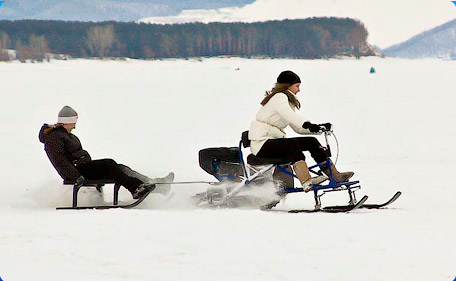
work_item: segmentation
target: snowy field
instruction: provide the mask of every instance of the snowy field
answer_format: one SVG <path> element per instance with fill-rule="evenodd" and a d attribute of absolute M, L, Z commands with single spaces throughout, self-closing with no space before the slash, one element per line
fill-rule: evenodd
<path fill-rule="evenodd" d="M 456 187 L 450 181 L 456 170 L 455 159 L 456 126 L 455 89 L 456 65 L 454 61 L 423 60 L 415 61 L 373 58 L 358 60 L 308 60 L 216 58 L 199 60 L 128 61 L 124 62 L 79 60 L 38 64 L 0 63 L 0 96 L 2 175 L 0 194 L 0 277 L 3 281 L 24 280 L 110 280 L 205 280 L 209 281 L 272 280 L 354 281 L 433 280 L 453 281 L 456 276 Z M 75 132 L 94 159 L 110 157 L 152 177 L 165 176 L 170 170 L 175 172 L 177 181 L 214 180 L 198 166 L 198 151 L 205 147 L 236 146 L 241 132 L 247 129 L 257 110 L 265 90 L 270 89 L 281 70 L 291 69 L 300 75 L 303 82 L 299 95 L 305 115 L 314 122 L 332 122 L 340 144 L 339 170 L 354 170 L 363 187 L 357 195 L 368 194 L 370 203 L 383 202 L 400 189 L 403 196 L 387 210 L 359 210 L 346 214 L 291 214 L 253 210 L 201 210 L 190 207 L 186 198 L 201 186 L 173 186 L 174 199 L 168 201 L 160 194 L 151 195 L 140 209 L 96 211 L 56 211 L 55 207 L 71 204 L 71 188 L 64 185 L 49 162 L 37 135 L 42 123 L 55 123 L 58 111 L 66 104 L 78 110 L 79 120 Z M 276 208 L 313 207 L 312 194 L 294 194 Z M 346 204 L 346 195 L 329 194 L 323 197 L 323 204 L 333 203 Z M 81 203 L 101 200 L 89 192 L 81 195 Z M 376 68 L 377 74 L 368 74 L 371 66 Z M 128 194 L 123 190 L 121 199 L 128 200 Z"/>

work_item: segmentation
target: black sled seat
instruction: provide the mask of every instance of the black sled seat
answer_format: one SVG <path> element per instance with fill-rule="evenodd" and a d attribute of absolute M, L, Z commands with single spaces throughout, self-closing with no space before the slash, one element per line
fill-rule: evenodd
<path fill-rule="evenodd" d="M 95 187 L 100 194 L 102 191 L 103 186 L 107 184 L 114 184 L 113 203 L 114 206 L 118 205 L 118 194 L 121 186 L 113 181 L 111 180 L 87 180 L 86 183 L 85 183 L 81 185 L 77 183 L 73 182 L 65 181 L 62 183 L 65 185 L 72 185 L 73 187 L 73 195 L 72 206 L 73 208 L 77 208 L 78 197 L 78 193 L 81 188 L 84 187 Z M 66 209 L 69 207 L 58 207 L 56 209 Z"/>

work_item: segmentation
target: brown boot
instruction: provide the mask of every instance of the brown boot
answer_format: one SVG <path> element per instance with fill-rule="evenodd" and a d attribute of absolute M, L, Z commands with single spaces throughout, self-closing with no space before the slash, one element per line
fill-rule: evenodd
<path fill-rule="evenodd" d="M 305 161 L 301 160 L 293 164 L 293 168 L 296 175 L 302 185 L 303 188 L 305 192 L 312 190 L 313 183 L 314 184 L 319 184 L 327 179 L 327 178 L 328 177 L 324 176 L 311 177 L 308 167 Z"/>
<path fill-rule="evenodd" d="M 333 160 L 330 160 L 331 164 L 331 168 L 334 178 L 336 182 L 347 182 L 354 174 L 355 173 L 350 171 L 348 172 L 342 172 L 342 173 L 338 171 L 332 161 Z M 329 168 L 325 169 L 322 169 L 322 173 L 323 172 L 329 177 L 330 177 L 330 173 Z"/>

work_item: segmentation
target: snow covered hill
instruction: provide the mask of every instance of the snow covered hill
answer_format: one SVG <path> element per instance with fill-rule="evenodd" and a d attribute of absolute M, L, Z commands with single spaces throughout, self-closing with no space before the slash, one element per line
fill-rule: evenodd
<path fill-rule="evenodd" d="M 148 16 L 165 16 L 176 15 L 184 9 L 210 9 L 233 6 L 241 6 L 253 2 L 253 0 L 219 0 L 215 1 L 211 0 L 140 0 L 36 0 L 32 1 L 28 0 L 7 0 L 2 6 L 0 10 L 0 20 L 7 20 L 35 19 L 50 20 L 95 21 L 115 20 L 116 21 L 134 21 L 140 18 Z"/>
<path fill-rule="evenodd" d="M 419 33 L 444 23 L 455 18 L 455 6 L 449 1 L 422 0 L 418 1 L 408 0 L 397 1 L 393 0 L 374 1 L 352 0 L 321 0 L 317 1 L 311 0 L 257 0 L 240 8 L 209 9 L 205 10 L 185 10 L 176 16 L 158 16 L 141 19 L 140 22 L 161 23 L 210 22 L 248 22 L 289 19 L 299 19 L 313 17 L 333 16 L 338 17 L 348 17 L 361 20 L 366 26 L 369 32 L 369 43 L 384 48 L 402 42 Z"/>
<path fill-rule="evenodd" d="M 408 40 L 402 43 L 388 48 L 383 51 L 387 56 L 405 58 L 410 58 L 414 59 L 419 58 L 433 58 L 456 59 L 456 20 L 453 20 L 445 24 L 419 34 Z"/>
<path fill-rule="evenodd" d="M 201 60 L 119 61 L 73 60 L 39 64 L 0 63 L 2 84 L 0 97 L 2 176 L 0 191 L 0 279 L 5 280 L 85 280 L 89 281 L 152 280 L 305 280 L 328 281 L 453 280 L 456 276 L 456 255 L 455 248 L 456 190 L 449 181 L 455 168 L 456 117 L 454 87 L 455 65 L 452 61 L 366 58 L 359 60 L 310 60 L 214 58 Z M 290 68 L 300 75 L 303 82 L 300 95 L 305 115 L 315 122 L 332 121 L 340 146 L 339 166 L 341 170 L 354 170 L 363 187 L 358 195 L 368 194 L 370 203 L 383 201 L 400 189 L 404 195 L 388 210 L 361 210 L 346 214 L 298 214 L 268 213 L 256 210 L 195 210 L 185 199 L 202 186 L 173 186 L 174 197 L 167 203 L 162 195 L 152 195 L 139 209 L 98 211 L 55 211 L 56 206 L 71 204 L 71 190 L 65 187 L 47 159 L 37 136 L 42 122 L 55 123 L 57 113 L 63 105 L 70 105 L 78 111 L 79 119 L 75 133 L 94 158 L 110 157 L 150 176 L 162 176 L 172 170 L 176 173 L 176 181 L 213 179 L 198 166 L 198 151 L 209 146 L 236 146 L 241 132 L 247 129 L 258 108 L 265 90 L 271 87 L 279 72 Z M 311 194 L 294 194 L 277 208 L 312 207 L 313 201 Z M 323 197 L 323 203 L 346 204 L 346 194 L 328 194 Z M 81 194 L 81 201 L 99 200 L 89 193 Z M 128 194 L 123 190 L 122 200 L 129 200 Z M 373 65 L 377 74 L 368 74 Z"/>

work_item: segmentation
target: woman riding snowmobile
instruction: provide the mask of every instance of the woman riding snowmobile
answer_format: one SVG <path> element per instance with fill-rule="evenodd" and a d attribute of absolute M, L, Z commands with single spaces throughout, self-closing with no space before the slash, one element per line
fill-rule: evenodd
<path fill-rule="evenodd" d="M 251 122 L 249 133 L 249 138 L 251 142 L 251 151 L 256 157 L 271 158 L 279 158 L 288 160 L 292 164 L 296 175 L 306 192 L 311 190 L 313 184 L 318 184 L 326 180 L 326 176 L 321 176 L 311 177 L 305 158 L 303 151 L 309 151 L 313 159 L 318 163 L 324 162 L 328 157 L 326 150 L 315 137 L 304 137 L 286 138 L 285 128 L 289 126 L 298 134 L 320 134 L 322 126 L 330 128 L 332 124 L 326 123 L 321 125 L 313 124 L 295 111 L 300 109 L 301 105 L 297 97 L 300 90 L 301 81 L 298 75 L 289 70 L 281 72 L 273 89 L 267 92 L 265 97 L 261 103 L 262 106 L 256 115 L 255 120 Z M 339 172 L 331 161 L 331 167 L 334 177 L 337 182 L 344 182 L 350 179 L 354 174 L 353 172 Z M 330 173 L 329 167 L 321 167 L 323 172 L 329 177 Z"/>

